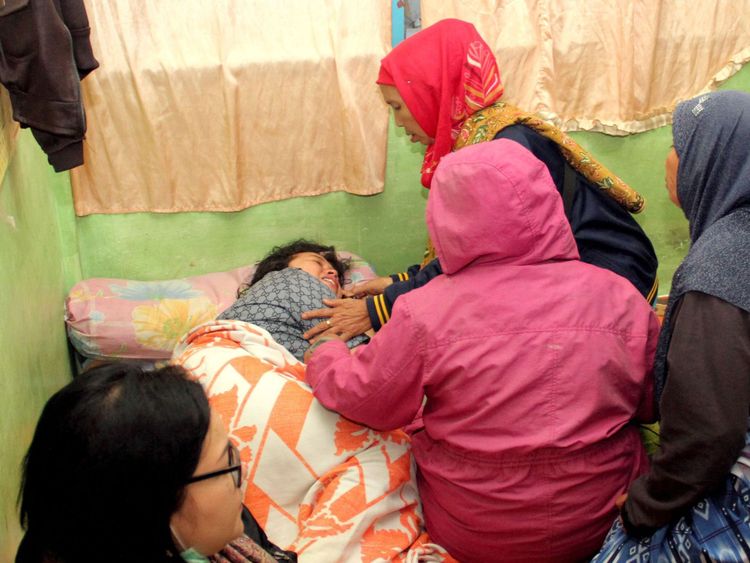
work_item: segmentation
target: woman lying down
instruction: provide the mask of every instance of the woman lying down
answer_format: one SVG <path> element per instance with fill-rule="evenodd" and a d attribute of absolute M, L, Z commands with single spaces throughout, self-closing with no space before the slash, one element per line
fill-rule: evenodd
<path fill-rule="evenodd" d="M 187 334 L 174 351 L 172 361 L 186 369 L 206 390 L 212 407 L 226 424 L 231 442 L 237 447 L 244 470 L 243 499 L 246 506 L 273 543 L 298 555 L 300 563 L 383 561 L 453 561 L 441 547 L 433 544 L 425 531 L 409 438 L 402 430 L 381 432 L 350 421 L 318 403 L 305 381 L 306 366 L 299 360 L 309 345 L 301 336 L 315 321 L 302 321 L 300 313 L 323 306 L 323 299 L 339 297 L 346 265 L 338 260 L 332 248 L 305 241 L 298 241 L 275 249 L 260 263 L 249 287 L 218 320 L 200 325 Z M 367 340 L 362 336 L 347 342 L 351 346 Z"/>
<path fill-rule="evenodd" d="M 339 259 L 333 247 L 304 240 L 297 240 L 286 245 L 273 248 L 269 254 L 259 263 L 249 285 L 241 289 L 236 302 L 219 316 L 219 320 L 238 320 L 252 323 L 268 331 L 275 340 L 301 361 L 310 343 L 301 335 L 319 323 L 316 319 L 303 320 L 301 316 L 303 312 L 324 307 L 322 299 L 341 298 L 345 274 L 348 268 L 348 263 Z M 350 349 L 369 340 L 365 335 L 359 335 L 348 341 L 347 345 Z"/>

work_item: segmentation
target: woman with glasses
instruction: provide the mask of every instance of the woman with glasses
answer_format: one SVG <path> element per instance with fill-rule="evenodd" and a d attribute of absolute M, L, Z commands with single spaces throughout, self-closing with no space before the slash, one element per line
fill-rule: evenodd
<path fill-rule="evenodd" d="M 23 479 L 19 497 L 21 521 L 27 531 L 16 556 L 16 563 L 156 562 L 253 561 L 295 560 L 295 556 L 272 545 L 242 505 L 242 468 L 237 449 L 232 445 L 220 418 L 211 412 L 202 386 L 187 379 L 184 369 L 172 366 L 149 372 L 123 364 L 100 367 L 76 378 L 50 398 L 42 413 L 23 466 Z"/>

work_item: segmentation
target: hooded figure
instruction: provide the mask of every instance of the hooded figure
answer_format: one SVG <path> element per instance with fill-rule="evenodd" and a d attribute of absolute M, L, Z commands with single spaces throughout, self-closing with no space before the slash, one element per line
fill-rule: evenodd
<path fill-rule="evenodd" d="M 675 273 L 655 360 L 656 395 L 661 416 L 660 446 L 649 472 L 632 484 L 622 510 L 623 529 L 618 522 L 597 560 L 619 561 L 615 553 L 627 554 L 632 548 L 656 561 L 670 556 L 677 545 L 687 560 L 747 561 L 750 551 L 750 450 L 747 433 L 750 408 L 750 180 L 750 93 L 727 91 L 703 95 L 677 105 L 673 117 L 674 148 L 667 160 L 667 187 L 673 201 L 680 206 L 689 222 L 691 249 Z"/>
<path fill-rule="evenodd" d="M 597 550 L 616 511 L 613 498 L 646 468 L 646 458 L 633 419 L 650 418 L 652 407 L 650 374 L 658 327 L 649 305 L 626 279 L 581 261 L 561 201 L 546 166 L 516 142 L 503 140 L 471 146 L 444 157 L 437 169 L 426 211 L 427 225 L 445 274 L 398 299 L 391 319 L 367 345 L 351 355 L 343 341 L 331 340 L 313 346 L 306 376 L 321 404 L 376 429 L 394 429 L 410 424 L 426 525 L 432 539 L 461 561 L 565 561 L 590 556 Z"/>

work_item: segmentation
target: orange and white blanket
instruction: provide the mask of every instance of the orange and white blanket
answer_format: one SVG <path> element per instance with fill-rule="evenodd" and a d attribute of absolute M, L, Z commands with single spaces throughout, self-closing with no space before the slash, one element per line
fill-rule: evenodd
<path fill-rule="evenodd" d="M 409 439 L 403 431 L 379 432 L 350 421 L 320 405 L 304 381 L 305 365 L 299 362 L 264 330 L 251 324 L 237 321 L 213 321 L 193 329 L 174 350 L 173 361 L 185 367 L 206 389 L 211 404 L 227 425 L 231 439 L 238 445 L 245 472 L 245 503 L 273 541 L 279 545 L 297 552 L 301 562 L 452 561 L 442 548 L 430 543 L 424 530 Z"/>

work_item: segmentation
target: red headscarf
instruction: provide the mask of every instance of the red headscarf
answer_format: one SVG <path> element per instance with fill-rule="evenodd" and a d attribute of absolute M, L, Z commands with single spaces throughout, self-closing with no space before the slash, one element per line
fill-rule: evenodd
<path fill-rule="evenodd" d="M 395 86 L 410 112 L 420 126 L 435 142 L 427 147 L 422 168 L 422 184 L 428 188 L 437 165 L 442 157 L 450 152 L 464 120 L 477 111 L 492 104 L 502 96 L 503 88 L 495 58 L 490 48 L 470 23 L 455 19 L 445 19 L 419 32 L 397 45 L 381 62 L 378 83 Z"/>

